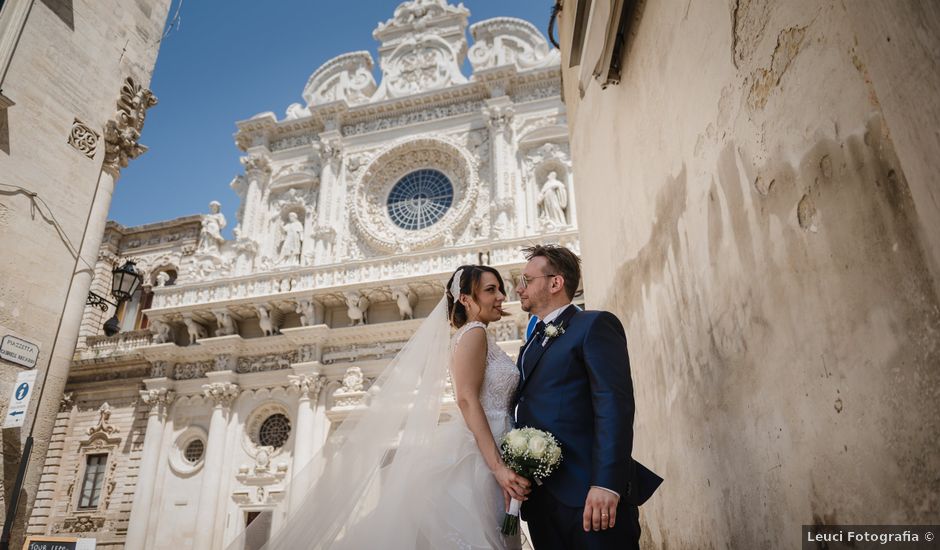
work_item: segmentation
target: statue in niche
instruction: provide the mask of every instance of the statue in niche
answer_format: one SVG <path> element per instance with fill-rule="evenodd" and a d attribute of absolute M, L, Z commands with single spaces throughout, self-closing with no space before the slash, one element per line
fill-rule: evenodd
<path fill-rule="evenodd" d="M 295 212 L 288 213 L 288 221 L 284 223 L 283 228 L 284 235 L 281 243 L 280 252 L 280 259 L 281 263 L 298 263 L 302 247 L 304 226 L 299 220 Z"/>
<path fill-rule="evenodd" d="M 222 205 L 217 201 L 213 201 L 209 203 L 210 213 L 202 216 L 199 244 L 198 243 L 197 252 L 208 254 L 218 254 L 220 251 L 220 247 L 224 240 L 220 231 L 226 227 L 226 219 L 220 210 Z"/>
<path fill-rule="evenodd" d="M 557 173 L 553 171 L 549 173 L 545 182 L 542 186 L 537 200 L 540 211 L 539 218 L 542 222 L 544 226 L 551 228 L 558 227 L 563 227 L 567 225 L 567 218 L 566 211 L 568 204 L 567 191 L 564 184 L 557 179 Z"/>
<path fill-rule="evenodd" d="M 170 280 L 170 276 L 166 271 L 162 271 L 156 274 L 156 287 L 162 287 L 167 286 L 167 284 Z"/>

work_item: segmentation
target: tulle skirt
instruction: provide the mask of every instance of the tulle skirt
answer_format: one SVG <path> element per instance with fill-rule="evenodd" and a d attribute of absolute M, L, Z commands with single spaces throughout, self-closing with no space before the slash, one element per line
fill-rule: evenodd
<path fill-rule="evenodd" d="M 408 475 L 407 489 L 398 489 L 392 480 L 380 479 L 377 484 L 381 488 L 373 503 L 366 503 L 358 515 L 360 519 L 349 525 L 333 548 L 376 548 L 436 550 L 449 549 L 476 550 L 521 548 L 520 535 L 508 536 L 499 533 L 506 506 L 502 491 L 486 464 L 473 436 L 458 413 L 455 418 L 440 425 L 435 431 L 432 445 Z M 512 427 L 509 415 L 487 416 L 496 442 Z"/>

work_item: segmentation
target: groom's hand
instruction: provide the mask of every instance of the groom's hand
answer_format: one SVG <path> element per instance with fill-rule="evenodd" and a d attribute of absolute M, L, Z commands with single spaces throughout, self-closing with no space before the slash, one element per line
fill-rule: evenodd
<path fill-rule="evenodd" d="M 586 532 L 593 529 L 594 531 L 605 530 L 614 526 L 616 518 L 617 506 L 619 502 L 619 496 L 616 494 L 598 487 L 591 487 L 587 496 L 583 516 L 583 528 Z"/>

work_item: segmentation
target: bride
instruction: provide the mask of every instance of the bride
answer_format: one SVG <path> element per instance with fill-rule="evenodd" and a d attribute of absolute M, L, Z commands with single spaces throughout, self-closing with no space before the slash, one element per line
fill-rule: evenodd
<path fill-rule="evenodd" d="M 445 296 L 369 389 L 368 407 L 343 421 L 303 472 L 297 473 L 291 487 L 311 487 L 297 510 L 275 512 L 274 534 L 263 548 L 272 550 L 389 548 L 394 549 L 500 549 L 521 547 L 520 536 L 503 536 L 498 528 L 511 496 L 523 501 L 530 488 L 528 480 L 512 472 L 501 460 L 497 441 L 513 427 L 511 408 L 519 374 L 515 364 L 486 332 L 486 326 L 504 316 L 505 285 L 498 271 L 486 265 L 465 265 L 451 275 Z M 441 406 L 450 371 L 459 414 L 449 415 Z M 228 548 L 241 549 L 264 534 L 253 524 Z"/>

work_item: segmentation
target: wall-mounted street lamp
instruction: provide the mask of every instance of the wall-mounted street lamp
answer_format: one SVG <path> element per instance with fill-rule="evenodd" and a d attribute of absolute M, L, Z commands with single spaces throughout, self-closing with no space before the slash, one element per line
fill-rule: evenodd
<path fill-rule="evenodd" d="M 116 300 L 115 304 L 94 292 L 90 291 L 86 300 L 86 305 L 97 307 L 103 311 L 107 311 L 109 305 L 115 308 L 114 316 L 104 323 L 103 329 L 106 335 L 110 337 L 120 332 L 120 322 L 117 316 L 118 309 L 121 303 L 130 299 L 137 290 L 142 282 L 142 277 L 133 260 L 126 260 L 123 265 L 112 270 L 111 294 Z"/>

